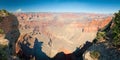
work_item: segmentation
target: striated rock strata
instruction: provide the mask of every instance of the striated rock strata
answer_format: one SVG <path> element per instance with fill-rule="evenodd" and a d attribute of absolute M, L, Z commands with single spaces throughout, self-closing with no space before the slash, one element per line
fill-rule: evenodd
<path fill-rule="evenodd" d="M 20 26 L 19 24 L 19 29 L 21 34 L 16 44 L 16 53 L 23 51 L 23 53 L 28 54 L 24 52 L 24 48 L 20 44 L 26 45 L 29 48 L 33 48 L 35 40 L 36 37 L 39 42 L 43 42 L 42 46 L 42 50 L 45 54 L 46 55 L 50 57 L 54 57 L 58 52 L 65 52 L 63 53 L 67 54 L 71 53 L 76 50 L 77 47 L 82 47 L 83 44 L 87 41 L 88 41 L 92 42 L 93 40 L 96 36 L 97 31 L 105 26 L 111 21 L 112 17 L 111 15 L 93 14 L 83 14 L 67 13 L 63 14 L 65 13 L 35 13 L 36 14 L 28 13 L 19 13 L 14 14 L 16 15 L 18 19 Z"/>

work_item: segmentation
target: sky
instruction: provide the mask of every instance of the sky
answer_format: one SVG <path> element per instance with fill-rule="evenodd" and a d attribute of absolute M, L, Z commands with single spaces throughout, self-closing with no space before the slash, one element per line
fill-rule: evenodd
<path fill-rule="evenodd" d="M 114 13 L 118 11 L 119 9 L 120 11 L 120 0 L 0 0 L 0 9 L 5 9 L 11 12 L 77 12 L 92 13 Z"/>

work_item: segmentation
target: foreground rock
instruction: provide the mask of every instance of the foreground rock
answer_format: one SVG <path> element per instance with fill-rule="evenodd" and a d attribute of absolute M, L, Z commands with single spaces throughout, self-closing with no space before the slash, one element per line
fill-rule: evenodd
<path fill-rule="evenodd" d="M 3 37 L 5 37 L 5 35 L 4 34 L 0 34 L 0 45 L 7 45 L 8 47 L 9 41 Z"/>
<path fill-rule="evenodd" d="M 2 18 L 0 24 L 0 28 L 2 32 L 1 34 L 0 32 L 0 43 L 1 45 L 0 46 L 3 46 L 5 47 L 5 49 L 3 48 L 5 53 L 6 53 L 6 58 L 4 59 L 4 57 L 0 58 L 3 60 L 12 60 L 14 58 L 10 57 L 15 55 L 15 44 L 20 34 L 19 31 L 18 27 L 19 23 L 18 22 L 17 17 L 11 14 L 5 10 L 4 9 L 1 13 L 0 11 L 0 17 Z M 3 56 L 4 56 L 5 55 L 0 54 Z M 2 47 L 0 47 L 1 49 Z"/>
<path fill-rule="evenodd" d="M 91 60 L 93 60 L 93 58 L 91 58 L 90 53 L 92 51 L 99 51 L 100 52 L 100 56 L 99 59 L 96 60 L 120 60 L 120 54 L 119 50 L 116 50 L 116 48 L 112 47 L 107 43 L 109 42 L 105 42 L 103 43 L 93 44 L 87 51 L 86 49 L 86 53 L 84 53 L 83 57 L 84 55 L 84 59 Z"/>

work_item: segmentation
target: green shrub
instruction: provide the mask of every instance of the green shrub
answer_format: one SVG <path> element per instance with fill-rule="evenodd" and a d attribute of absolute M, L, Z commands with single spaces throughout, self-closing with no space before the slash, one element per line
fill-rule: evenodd
<path fill-rule="evenodd" d="M 100 55 L 99 51 L 91 51 L 90 54 L 91 58 L 95 59 L 99 59 Z"/>
<path fill-rule="evenodd" d="M 3 29 L 0 29 L 0 34 L 3 34 L 4 33 Z"/>
<path fill-rule="evenodd" d="M 7 60 L 7 52 L 6 51 L 7 45 L 0 45 L 0 60 Z"/>
<path fill-rule="evenodd" d="M 115 34 L 112 42 L 114 46 L 119 48 L 120 44 L 120 35 L 119 37 L 120 34 L 116 34 L 116 36 Z"/>
<path fill-rule="evenodd" d="M 100 32 L 100 30 L 97 34 L 96 40 L 97 39 L 99 41 L 104 39 L 106 35 L 105 32 Z"/>
<path fill-rule="evenodd" d="M 113 38 L 112 42 L 115 47 L 120 46 L 120 10 L 119 12 L 114 14 L 115 16 L 113 20 L 114 25 L 112 26 L 112 30 Z"/>
<path fill-rule="evenodd" d="M 8 13 L 5 9 L 1 9 L 3 10 L 0 10 L 1 13 Z"/>
<path fill-rule="evenodd" d="M 3 9 L 1 10 L 0 11 L 0 16 L 4 15 L 5 16 L 9 16 L 10 14 L 7 10 Z"/>
<path fill-rule="evenodd" d="M 3 17 L 11 15 L 13 15 L 4 9 L 1 10 L 0 11 L 0 22 L 2 22 L 3 18 Z"/>
<path fill-rule="evenodd" d="M 0 43 L 0 49 L 1 47 L 4 51 L 8 46 L 9 45 L 1 45 Z"/>

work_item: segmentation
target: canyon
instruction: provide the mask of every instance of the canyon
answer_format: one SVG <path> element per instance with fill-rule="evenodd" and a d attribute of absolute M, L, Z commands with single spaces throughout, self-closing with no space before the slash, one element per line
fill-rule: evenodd
<path fill-rule="evenodd" d="M 19 24 L 19 28 L 20 36 L 17 41 L 16 44 L 16 53 L 19 54 L 22 50 L 22 53 L 24 53 L 28 56 L 35 54 L 35 52 L 33 53 L 26 52 L 29 51 L 29 49 L 33 49 L 36 41 L 37 39 L 37 42 L 42 42 L 42 44 L 41 48 L 42 52 L 49 57 L 54 57 L 57 53 L 62 52 L 66 53 L 64 54 L 69 54 L 75 51 L 77 47 L 78 48 L 81 48 L 86 42 L 87 41 L 92 42 L 95 38 L 98 30 L 99 30 L 105 27 L 112 19 L 112 15 L 108 14 L 104 14 L 84 13 L 50 13 L 44 12 L 42 13 L 15 13 L 13 14 L 17 17 Z M 22 47 L 23 46 L 29 48 L 27 49 Z M 36 55 L 40 55 L 39 53 Z M 38 49 L 39 51 L 39 48 Z M 31 50 L 32 51 L 34 50 Z"/>
<path fill-rule="evenodd" d="M 63 58 L 67 55 L 66 60 L 78 60 L 83 58 L 79 58 L 77 59 L 75 55 L 77 54 L 77 56 L 82 57 L 82 54 L 85 52 L 86 48 L 85 46 L 89 47 L 88 44 L 89 43 L 93 42 L 94 38 L 95 39 L 97 32 L 105 27 L 110 22 L 111 22 L 113 15 L 109 14 L 103 14 L 85 13 L 49 13 L 47 12 L 35 13 L 30 12 L 32 13 L 13 13 L 13 15 L 2 17 L 3 21 L 0 24 L 0 28 L 4 30 L 4 34 L 0 34 L 0 44 L 4 45 L 4 44 L 8 45 L 8 48 L 10 48 L 6 50 L 8 54 L 9 59 L 18 59 L 17 58 L 17 57 L 15 58 L 15 54 L 16 55 L 25 59 L 26 60 L 33 58 L 33 60 L 40 60 L 40 59 L 44 60 L 48 60 L 51 58 L 53 58 L 53 60 L 63 60 L 66 58 Z M 82 49 L 78 51 L 80 53 L 76 53 L 77 49 Z M 58 55 L 60 54 L 64 57 L 62 57 Z M 13 56 L 11 56 L 12 54 Z"/>

